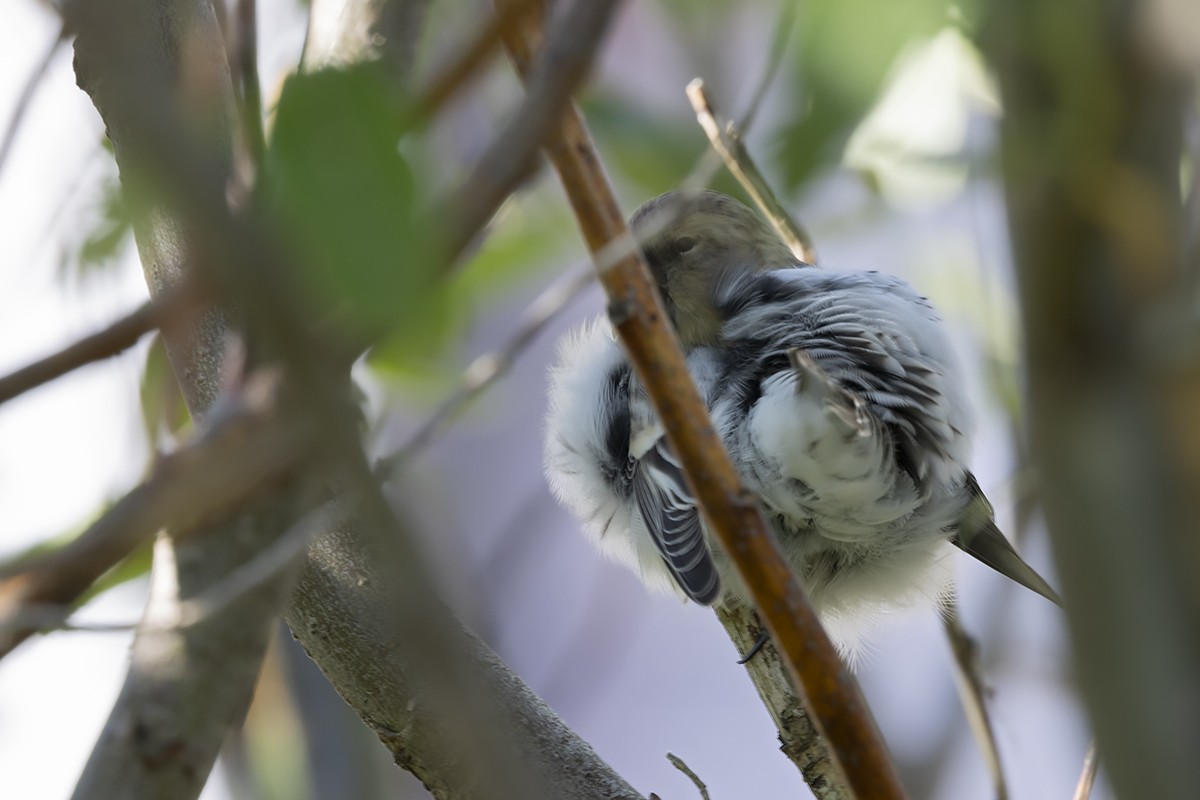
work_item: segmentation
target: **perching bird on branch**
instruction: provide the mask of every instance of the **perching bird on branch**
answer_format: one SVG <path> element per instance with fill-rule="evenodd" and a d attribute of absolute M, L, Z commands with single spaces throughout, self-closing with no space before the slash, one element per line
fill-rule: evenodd
<path fill-rule="evenodd" d="M 993 523 L 992 510 L 967 467 L 972 421 L 961 374 L 942 322 L 928 301 L 900 279 L 876 272 L 837 274 L 804 267 L 753 211 L 727 195 L 671 192 L 641 206 L 630 222 L 682 343 L 691 373 L 746 484 L 758 494 L 786 554 L 835 640 L 851 648 L 866 623 L 880 612 L 943 597 L 950 581 L 946 545 L 951 542 L 999 572 L 1057 603 L 1053 589 L 1022 560 Z M 726 557 L 709 541 L 704 522 L 642 387 L 603 317 L 565 337 L 552 377 L 545 449 L 547 478 L 554 493 L 579 519 L 603 552 L 635 570 L 649 586 L 676 590 L 700 604 L 715 604 L 727 591 L 747 596 Z"/>

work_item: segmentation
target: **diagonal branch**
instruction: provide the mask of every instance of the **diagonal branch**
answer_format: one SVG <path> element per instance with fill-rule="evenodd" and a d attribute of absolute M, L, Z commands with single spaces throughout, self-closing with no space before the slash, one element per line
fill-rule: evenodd
<path fill-rule="evenodd" d="M 977 643 L 964 627 L 959 614 L 957 596 L 952 594 L 947 600 L 941 615 L 944 632 L 951 649 L 955 667 L 955 676 L 961 703 L 969 725 L 980 748 L 993 785 L 993 796 L 998 800 L 1008 800 L 1010 795 L 999 750 L 994 724 L 986 703 L 989 692 L 985 683 Z"/>
<path fill-rule="evenodd" d="M 818 258 L 811 235 L 783 208 L 763 175 L 753 160 L 733 122 L 720 119 L 702 80 L 697 78 L 688 85 L 687 94 L 701 126 L 707 135 L 714 150 L 719 153 L 727 167 L 764 213 L 776 231 L 797 257 L 805 264 L 817 265 Z"/>
<path fill-rule="evenodd" d="M 147 302 L 102 330 L 81 339 L 54 353 L 0 378 L 0 405 L 22 394 L 54 380 L 90 363 L 118 355 L 134 345 L 143 336 L 159 327 L 181 309 L 195 301 L 185 292 L 173 292 L 155 302 Z"/>
<path fill-rule="evenodd" d="M 34 632 L 32 628 L 6 626 L 7 619 L 20 616 L 27 607 L 58 606 L 65 612 L 106 571 L 162 529 L 170 529 L 175 537 L 203 527 L 206 521 L 228 517 L 276 482 L 299 461 L 311 437 L 291 418 L 282 414 L 278 404 L 276 379 L 268 375 L 254 375 L 241 392 L 229 398 L 209 429 L 190 444 L 160 459 L 150 477 L 119 501 L 79 537 L 63 549 L 28 564 L 16 564 L 0 575 L 0 658 Z"/>
<path fill-rule="evenodd" d="M 745 582 L 778 646 L 795 684 L 824 731 L 845 774 L 859 798 L 903 798 L 900 782 L 857 684 L 845 668 L 783 556 L 753 494 L 744 488 L 710 421 L 641 257 L 635 253 L 599 276 L 609 298 L 609 314 L 630 359 L 649 394 L 708 522 Z M 545 148 L 562 181 L 590 251 L 596 252 L 612 242 L 630 238 L 626 225 L 579 112 L 571 106 Z M 520 73 L 526 77 L 542 36 L 536 20 L 521 27 L 520 35 L 506 37 L 506 44 Z"/>
<path fill-rule="evenodd" d="M 147 302 L 102 330 L 76 341 L 59 351 L 43 358 L 0 378 L 0 403 L 4 403 L 88 364 L 118 355 L 134 345 L 145 335 L 157 328 L 160 317 L 152 303 Z"/>

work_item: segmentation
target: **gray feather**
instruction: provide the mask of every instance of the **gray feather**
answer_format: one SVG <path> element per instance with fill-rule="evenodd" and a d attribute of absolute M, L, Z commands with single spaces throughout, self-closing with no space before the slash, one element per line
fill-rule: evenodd
<path fill-rule="evenodd" d="M 679 586 L 690 599 L 704 605 L 713 604 L 720 594 L 720 581 L 702 531 L 700 514 L 687 486 L 679 463 L 670 452 L 665 438 L 661 438 L 637 462 L 633 481 L 634 493 L 638 508 L 656 547 Z"/>

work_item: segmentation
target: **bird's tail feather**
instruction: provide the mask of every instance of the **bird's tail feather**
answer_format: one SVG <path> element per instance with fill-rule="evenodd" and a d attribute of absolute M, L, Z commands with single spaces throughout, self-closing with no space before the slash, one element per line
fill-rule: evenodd
<path fill-rule="evenodd" d="M 967 487 L 971 494 L 971 498 L 960 520 L 957 533 L 952 542 L 962 550 L 1002 575 L 1046 598 L 1057 605 L 1062 606 L 1061 598 L 1048 582 L 1023 560 L 1012 545 L 994 523 L 992 507 L 978 486 L 973 475 L 967 474 Z"/>

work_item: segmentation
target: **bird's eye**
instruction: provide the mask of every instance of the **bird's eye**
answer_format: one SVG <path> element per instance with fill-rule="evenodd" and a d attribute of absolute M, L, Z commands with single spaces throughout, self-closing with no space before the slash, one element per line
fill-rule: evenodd
<path fill-rule="evenodd" d="M 674 247 L 677 253 L 681 255 L 688 253 L 696 247 L 696 241 L 692 237 L 684 236 L 674 240 Z"/>

